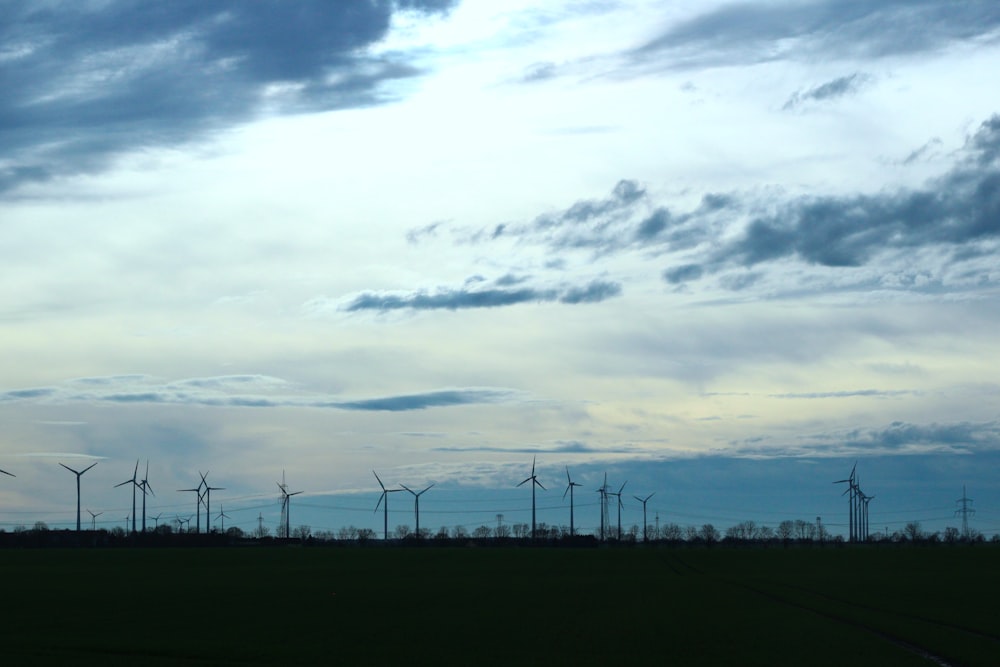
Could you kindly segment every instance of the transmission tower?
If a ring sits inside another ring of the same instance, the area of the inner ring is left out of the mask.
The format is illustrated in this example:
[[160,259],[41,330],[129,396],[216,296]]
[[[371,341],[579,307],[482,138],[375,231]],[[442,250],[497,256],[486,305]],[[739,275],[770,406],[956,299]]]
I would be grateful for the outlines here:
[[968,522],[969,516],[973,516],[976,511],[969,506],[974,501],[967,497],[965,485],[963,485],[963,497],[955,502],[961,506],[955,511],[956,516],[961,514],[962,520],[962,534],[964,539],[968,540],[970,537]]

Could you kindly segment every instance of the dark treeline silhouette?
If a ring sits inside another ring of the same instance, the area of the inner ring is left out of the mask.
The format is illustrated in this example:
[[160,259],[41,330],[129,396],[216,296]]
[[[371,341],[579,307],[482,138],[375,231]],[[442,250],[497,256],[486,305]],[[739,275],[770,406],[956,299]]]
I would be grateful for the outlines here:
[[[205,533],[174,529],[171,524],[162,524],[146,532],[131,533],[120,526],[109,529],[75,531],[70,529],[51,530],[43,521],[30,526],[19,526],[10,531],[0,530],[0,548],[86,547],[92,548],[141,547],[317,546],[386,547],[522,546],[587,548],[592,547],[762,547],[783,548],[807,546],[846,546],[849,542],[841,535],[831,536],[819,521],[787,520],[775,527],[744,521],[720,531],[712,524],[682,526],[674,523],[623,528],[620,540],[616,535],[602,541],[593,534],[572,534],[569,527],[536,523],[533,539],[531,525],[524,523],[481,525],[471,530],[464,526],[443,526],[436,530],[421,528],[419,534],[406,525],[398,525],[387,539],[369,528],[344,527],[336,531],[313,531],[308,525],[301,525],[276,537],[263,525],[248,533],[237,526]],[[949,545],[986,543],[986,537],[978,531],[948,527],[942,532],[926,533],[918,522],[910,522],[897,532],[874,532],[865,545],[875,548],[888,545]],[[1000,535],[994,535],[988,542],[1000,545]]]

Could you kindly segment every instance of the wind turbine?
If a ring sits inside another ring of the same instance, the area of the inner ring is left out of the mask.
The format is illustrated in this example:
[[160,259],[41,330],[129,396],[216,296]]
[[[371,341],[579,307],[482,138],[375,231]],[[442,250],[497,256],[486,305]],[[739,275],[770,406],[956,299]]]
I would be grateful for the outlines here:
[[78,533],[81,529],[80,512],[80,479],[82,475],[97,464],[97,461],[81,471],[78,471],[71,468],[60,462],[61,466],[72,472],[76,475],[77,499],[77,512],[76,529]]
[[848,483],[848,489],[841,495],[849,495],[849,541],[854,542],[856,537],[855,518],[855,488],[856,470],[857,462],[855,462],[849,477],[845,479],[834,481],[833,484]]
[[534,540],[536,536],[536,507],[535,488],[536,486],[540,487],[544,490],[546,490],[544,486],[538,481],[535,472],[535,466],[536,458],[533,456],[533,461],[531,475],[516,486],[519,487],[528,482],[532,482],[532,529],[531,536]]
[[221,525],[222,527],[222,532],[225,533],[224,520],[226,518],[232,518],[228,516],[230,515],[225,514],[224,509],[223,510],[220,505],[220,513],[216,517],[216,519],[222,519]]
[[573,487],[581,485],[572,481],[567,466],[566,468],[566,472],[568,483],[566,490],[564,492],[563,499],[565,499],[567,493],[569,493],[571,502],[570,523],[570,533],[571,537],[575,535],[574,518],[574,510]]
[[283,470],[283,475],[282,482],[278,484],[280,490],[282,495],[282,504],[281,511],[285,528],[285,538],[290,539],[290,497],[303,493],[301,491],[289,493],[287,490],[287,486],[285,483],[285,476]]
[[196,509],[196,533],[200,533],[200,508],[202,504],[202,497],[203,492],[202,488],[205,483],[205,475],[202,475],[199,470],[199,475],[201,475],[201,480],[196,488],[185,489],[177,490],[180,492],[194,492],[197,494]]
[[[136,533],[136,501],[135,492],[139,485],[137,481],[137,472],[139,461],[137,460],[132,478],[115,485],[115,488],[128,484],[132,484],[132,511],[131,515],[132,521],[132,533]],[[126,531],[128,526],[126,525]]]
[[388,493],[401,491],[404,489],[387,489],[377,474],[373,469],[373,473],[382,489],[382,495],[381,495],[374,511],[377,513],[378,507],[384,502],[384,540],[388,540]]
[[154,527],[154,531],[158,530],[158,521],[159,519],[162,515],[162,513],[159,513],[155,516],[151,517],[151,518],[155,523]]
[[602,542],[605,540],[605,528],[607,520],[607,496],[608,494],[607,475],[605,472],[603,485],[597,490],[601,497],[601,513],[600,534],[600,538]]
[[409,492],[414,496],[415,502],[416,532],[417,539],[420,539],[419,507],[419,497],[424,493],[435,485],[433,482],[432,484],[425,488],[419,492],[415,492],[404,485],[399,485],[404,489]]
[[608,493],[605,495],[612,495],[617,497],[618,501],[618,521],[617,538],[620,543],[622,537],[621,524],[621,510],[623,506],[623,503],[621,499],[622,491],[627,483],[627,479],[621,486],[617,493]]
[[148,481],[148,473],[149,463],[147,459],[145,475],[144,477],[139,483],[139,487],[143,491],[142,504],[142,532],[146,533],[146,495],[148,494],[155,495]]
[[646,506],[648,501],[656,492],[649,494],[646,498],[641,498],[637,496],[633,496],[634,498],[642,503],[643,509],[644,524],[643,529],[643,541],[646,542],[648,541],[647,533]]
[[209,486],[206,479],[208,472],[204,474],[199,473],[202,479],[201,484],[204,484],[204,491],[202,496],[205,500],[206,512],[206,532],[211,532],[210,522],[210,492],[213,490],[226,490],[222,487],[213,487]]
[[101,515],[104,512],[99,512],[95,513],[88,509],[87,508],[87,512],[91,515],[92,519],[92,531],[96,531],[96,517]]

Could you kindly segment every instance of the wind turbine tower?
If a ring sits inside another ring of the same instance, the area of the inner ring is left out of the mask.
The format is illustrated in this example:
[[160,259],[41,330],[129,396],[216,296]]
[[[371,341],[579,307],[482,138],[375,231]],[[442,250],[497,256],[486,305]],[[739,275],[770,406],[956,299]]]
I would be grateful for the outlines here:
[[205,483],[205,475],[201,475],[200,471],[199,472],[201,479],[197,487],[193,488],[177,490],[180,492],[195,492],[197,497],[196,504],[196,533],[200,533],[200,509],[202,504],[203,490],[202,488]]
[[146,533],[146,498],[147,494],[156,496],[152,489],[148,481],[148,475],[149,463],[147,459],[144,477],[139,483],[139,488],[143,491],[142,502],[142,532]]
[[204,486],[204,490],[201,496],[205,499],[206,513],[206,532],[211,532],[210,498],[210,492],[213,490],[226,490],[222,487],[213,487],[209,486],[206,479],[208,472],[201,476],[202,478],[202,483]]
[[536,459],[533,457],[532,471],[530,476],[517,485],[517,488],[528,482],[532,482],[532,527],[531,536],[534,540],[536,536],[536,503],[535,488],[536,486],[540,487],[544,490],[546,490],[544,486],[538,481],[535,472],[535,465]]
[[416,534],[416,538],[420,539],[419,504],[419,500],[420,496],[435,485],[433,482],[432,484],[425,488],[419,492],[415,492],[404,485],[399,485],[404,489],[409,492],[414,496],[415,508]]
[[575,536],[574,515],[574,506],[573,487],[581,485],[572,481],[567,466],[566,468],[566,472],[568,483],[566,491],[564,491],[563,499],[565,499],[567,493],[569,493],[571,503],[570,510],[570,535],[571,537]]
[[[136,533],[136,495],[135,497],[136,490],[139,486],[137,479],[137,472],[139,461],[137,460],[132,478],[115,485],[115,488],[128,484],[132,485],[132,510],[131,514],[132,522],[132,533]],[[128,527],[126,523],[126,531]]]
[[617,522],[617,538],[620,543],[622,538],[621,519],[621,510],[623,506],[623,503],[621,499],[622,492],[627,482],[626,480],[622,485],[617,493],[608,493],[606,494],[616,496],[618,501]]
[[601,507],[600,538],[602,542],[605,540],[606,526],[609,522],[608,520],[607,501],[608,492],[607,475],[605,472],[603,485],[597,490],[601,497],[600,503]]
[[290,539],[290,498],[295,495],[301,494],[302,491],[288,493],[288,486],[285,482],[285,475],[283,470],[282,482],[278,484],[280,490],[282,495],[281,520],[284,526],[285,539]]
[[76,529],[79,533],[81,529],[81,520],[80,511],[81,507],[80,498],[80,479],[85,472],[97,465],[97,461],[81,471],[78,471],[71,468],[60,462],[61,466],[72,472],[76,475],[77,504],[76,521]]
[[643,509],[643,517],[644,521],[643,530],[643,541],[646,542],[648,541],[647,527],[647,503],[649,499],[655,495],[655,492],[650,494],[646,498],[641,498],[637,496],[632,496],[637,500],[642,503]]
[[382,493],[377,503],[375,510],[376,514],[380,505],[383,505],[384,513],[384,540],[388,540],[388,494],[394,492],[399,492],[404,489],[387,489],[377,474],[373,469],[373,473],[382,489]]
[[834,481],[833,484],[848,483],[848,489],[841,495],[849,495],[849,541],[852,542],[856,541],[857,532],[856,527],[856,498],[855,494],[856,490],[856,471],[857,463],[855,462],[849,477],[845,479]]

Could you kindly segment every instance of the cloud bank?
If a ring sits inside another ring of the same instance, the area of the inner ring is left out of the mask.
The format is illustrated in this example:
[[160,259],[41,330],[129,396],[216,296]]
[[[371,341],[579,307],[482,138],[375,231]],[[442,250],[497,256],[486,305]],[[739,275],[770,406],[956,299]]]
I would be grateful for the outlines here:
[[267,114],[328,110],[378,104],[382,83],[418,75],[418,68],[396,56],[372,55],[370,49],[386,36],[394,12],[443,13],[456,4],[455,0],[378,0],[362,2],[327,2],[315,0],[288,3],[272,0],[249,3],[214,0],[156,3],[122,0],[97,3],[10,1],[0,9],[0,75],[5,90],[0,100],[0,142],[5,148],[0,165],[0,195],[24,183],[101,170],[120,154],[152,147],[176,146]]

